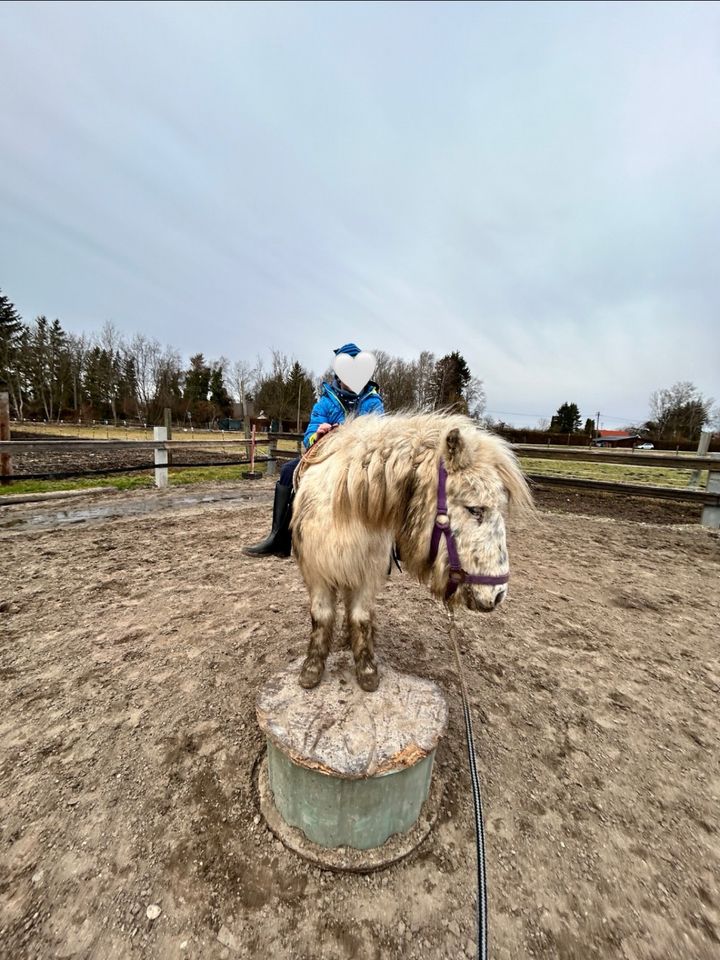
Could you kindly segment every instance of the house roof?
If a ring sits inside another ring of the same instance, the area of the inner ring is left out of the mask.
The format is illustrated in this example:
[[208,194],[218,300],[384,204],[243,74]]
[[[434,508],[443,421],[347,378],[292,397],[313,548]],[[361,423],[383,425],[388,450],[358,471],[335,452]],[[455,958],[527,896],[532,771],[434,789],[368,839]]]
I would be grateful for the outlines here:
[[636,434],[631,434],[621,431],[600,431],[600,435],[592,440],[593,445],[606,441],[611,442],[615,441],[630,440],[634,441],[642,439],[640,435]]

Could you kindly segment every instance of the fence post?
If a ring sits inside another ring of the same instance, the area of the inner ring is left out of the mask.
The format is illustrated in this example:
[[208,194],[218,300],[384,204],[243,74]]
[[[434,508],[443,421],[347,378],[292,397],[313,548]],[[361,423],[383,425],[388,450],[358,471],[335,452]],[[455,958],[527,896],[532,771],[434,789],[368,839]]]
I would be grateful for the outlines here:
[[245,479],[258,479],[263,475],[255,471],[256,434],[256,425],[253,423],[251,434],[250,457],[250,471],[243,472],[241,476]]
[[[710,428],[702,428],[697,450],[697,456],[704,456],[708,454],[710,441],[714,431]],[[688,488],[698,488],[700,481],[700,470],[694,470],[688,484]]]
[[[9,392],[0,389],[0,441],[10,441]],[[2,453],[0,456],[0,484],[7,485],[11,483],[12,473],[11,453]]]
[[[701,519],[701,525],[708,528],[715,529],[720,529],[720,506],[714,506],[706,503],[703,508]],[[720,495],[720,460],[717,471],[710,468],[707,481],[706,488],[708,492]]]
[[[168,487],[168,471],[167,467],[168,461],[168,453],[166,449],[154,448],[155,477],[155,483],[157,488],[164,488]],[[167,431],[165,427],[154,427],[154,441],[167,441]]]
[[[172,440],[172,412],[171,408],[164,408],[164,425],[166,432],[166,440]],[[167,454],[168,458],[167,462],[168,466],[172,465],[172,452],[168,450]]]
[[276,435],[271,433],[268,430],[268,460],[266,466],[266,476],[276,476],[277,462],[278,441]]

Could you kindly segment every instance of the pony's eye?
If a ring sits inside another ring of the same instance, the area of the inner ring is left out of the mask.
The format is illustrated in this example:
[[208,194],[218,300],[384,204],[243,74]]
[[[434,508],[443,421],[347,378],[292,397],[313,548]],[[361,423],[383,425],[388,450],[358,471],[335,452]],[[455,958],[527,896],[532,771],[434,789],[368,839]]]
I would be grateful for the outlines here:
[[479,524],[483,520],[485,511],[483,507],[469,506],[466,508],[471,515],[476,518]]

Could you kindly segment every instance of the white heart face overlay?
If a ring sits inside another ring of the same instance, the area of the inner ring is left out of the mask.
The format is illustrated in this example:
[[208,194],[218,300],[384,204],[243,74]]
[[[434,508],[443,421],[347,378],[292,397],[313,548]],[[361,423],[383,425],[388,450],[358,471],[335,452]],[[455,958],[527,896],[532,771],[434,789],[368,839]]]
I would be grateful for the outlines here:
[[359,393],[372,377],[377,363],[375,356],[368,352],[361,352],[354,357],[344,353],[334,356],[333,368],[338,378],[354,392]]

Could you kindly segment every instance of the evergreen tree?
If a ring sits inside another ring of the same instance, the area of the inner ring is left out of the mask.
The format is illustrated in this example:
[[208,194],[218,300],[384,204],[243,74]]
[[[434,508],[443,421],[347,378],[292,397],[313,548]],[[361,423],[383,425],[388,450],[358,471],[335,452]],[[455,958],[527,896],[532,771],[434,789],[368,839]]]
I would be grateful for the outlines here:
[[[154,367],[154,392],[147,416],[154,422],[162,422],[164,410],[168,407],[175,418],[185,418],[188,409],[183,399],[183,393],[181,382],[183,376],[178,354],[168,347],[156,360]],[[212,418],[211,407],[206,400],[198,400],[195,405],[193,416],[197,422],[204,422]],[[209,384],[209,367],[208,372],[205,383]],[[207,397],[207,388],[204,396]],[[201,382],[200,392],[203,386]]]
[[16,353],[23,328],[22,320],[15,307],[6,295],[0,290],[0,376],[9,382],[14,369],[14,365],[16,358]]
[[126,353],[122,358],[120,375],[118,385],[118,409],[121,416],[126,420],[131,419],[139,415],[137,378],[134,359]]
[[315,400],[315,390],[311,379],[298,361],[294,361],[287,380],[286,391],[287,405],[294,411],[290,416],[299,422],[298,429],[304,421],[309,420],[310,413]]
[[47,419],[52,419],[51,406],[51,372],[49,333],[49,322],[43,314],[35,318],[28,340],[28,378],[33,411]]
[[22,418],[23,413],[22,409],[24,397],[24,375],[22,371],[21,359],[26,345],[24,337],[26,330],[21,318],[14,305],[0,289],[0,379],[6,382],[8,391],[17,417]]
[[83,379],[85,398],[92,408],[92,416],[101,419],[111,419],[116,422],[118,417],[118,408],[120,396],[119,387],[122,369],[122,359],[119,353],[96,344],[86,355],[84,375]]
[[232,400],[228,393],[224,381],[224,370],[221,363],[213,363],[209,384],[209,398],[211,403],[215,408],[215,417],[224,416],[229,416],[232,412]]
[[566,402],[559,407],[556,414],[552,419],[551,426],[551,431],[565,433],[574,433],[578,431],[582,422],[579,410],[576,404]]
[[185,411],[185,417],[189,414],[193,421],[199,423],[212,419],[212,408],[208,403],[208,396],[210,391],[211,367],[206,363],[202,352],[191,356],[189,369],[185,371],[182,395],[183,404]]
[[456,351],[443,357],[436,362],[431,384],[434,408],[446,408],[459,412],[468,413],[468,406],[466,392],[466,388],[471,379],[471,373],[466,361],[459,352]]
[[51,416],[60,419],[64,408],[68,405],[71,385],[70,380],[68,348],[68,338],[58,319],[55,319],[50,326],[48,333],[48,355],[49,389]]
[[307,419],[315,399],[315,393],[312,379],[297,361],[292,361],[282,355],[275,353],[273,359],[273,372],[259,379],[255,402],[256,412],[263,411],[272,420],[287,420],[296,421],[298,417],[298,401],[299,399],[301,421]]

